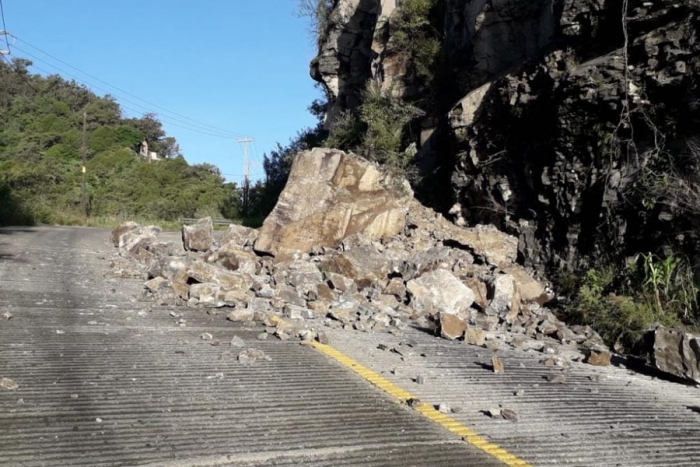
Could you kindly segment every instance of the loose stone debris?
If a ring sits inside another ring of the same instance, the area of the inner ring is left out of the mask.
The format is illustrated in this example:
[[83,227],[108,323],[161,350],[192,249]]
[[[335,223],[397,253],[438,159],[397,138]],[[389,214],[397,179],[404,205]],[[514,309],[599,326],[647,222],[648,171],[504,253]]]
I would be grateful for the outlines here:
[[518,420],[518,413],[511,409],[501,409],[500,413],[503,418],[512,422],[517,422]]
[[505,373],[504,365],[503,364],[500,358],[496,356],[492,356],[492,362],[493,372],[497,374],[501,374]]
[[4,377],[0,379],[0,389],[9,391],[13,391],[18,389],[20,385],[16,382],[8,378]]
[[238,362],[244,365],[251,365],[255,363],[259,360],[265,360],[270,362],[271,358],[261,350],[250,348],[239,354],[237,358]]
[[[215,237],[211,219],[202,219],[192,226],[183,226],[181,246],[158,240],[160,228],[126,223],[113,230],[112,239],[117,251],[111,262],[113,277],[141,277],[145,282],[143,295],[160,305],[199,308],[214,314],[219,308],[228,320],[247,326],[267,326],[259,338],[299,339],[307,344],[312,342],[329,343],[325,328],[400,335],[409,328],[425,329],[442,338],[497,351],[508,347],[543,353],[553,368],[567,368],[573,360],[599,366],[609,365],[612,355],[598,334],[588,326],[566,326],[548,306],[554,296],[546,280],[516,263],[518,240],[490,226],[460,227],[416,202],[407,184],[358,156],[331,149],[316,149],[300,153],[295,159],[285,191],[260,230],[232,224],[220,238]],[[690,334],[659,328],[655,333],[652,362],[658,369],[700,382],[699,340]],[[503,373],[502,362],[496,357],[493,361],[494,372]],[[558,373],[547,380],[562,384],[567,377]],[[238,361],[248,362],[252,359],[245,353]],[[230,345],[243,348],[241,341]],[[184,326],[184,319],[173,324]]]
[[245,342],[239,336],[235,336],[230,340],[230,345],[233,347],[241,348],[245,347]]

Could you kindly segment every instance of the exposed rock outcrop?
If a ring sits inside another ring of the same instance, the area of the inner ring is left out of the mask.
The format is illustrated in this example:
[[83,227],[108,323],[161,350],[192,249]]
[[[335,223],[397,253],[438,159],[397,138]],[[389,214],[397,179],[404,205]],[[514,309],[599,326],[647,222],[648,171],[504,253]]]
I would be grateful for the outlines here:
[[687,252],[700,266],[700,223],[688,211],[687,202],[653,191],[654,176],[664,171],[697,171],[697,162],[683,163],[689,153],[687,142],[697,137],[700,63],[700,5],[692,0],[629,0],[625,13],[620,0],[437,0],[428,20],[441,39],[441,52],[434,66],[436,83],[429,84],[406,66],[406,51],[396,47],[392,22],[402,10],[394,2],[339,0],[317,59],[312,64],[312,76],[325,85],[330,96],[329,121],[340,111],[360,106],[362,86],[371,79],[389,92],[421,105],[426,113],[417,142],[421,148],[421,165],[437,173],[440,187],[450,184],[451,192],[437,200],[455,220],[468,224],[491,224],[519,238],[519,254],[527,266],[577,269],[602,256],[618,257],[644,250],[651,241]]

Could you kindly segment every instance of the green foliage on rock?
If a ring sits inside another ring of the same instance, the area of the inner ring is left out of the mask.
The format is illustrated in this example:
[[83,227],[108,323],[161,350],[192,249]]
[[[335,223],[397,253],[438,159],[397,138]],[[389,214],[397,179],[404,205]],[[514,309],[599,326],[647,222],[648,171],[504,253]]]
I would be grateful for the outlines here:
[[[125,119],[118,104],[110,97],[98,97],[84,87],[56,76],[43,77],[29,73],[30,62],[16,58],[12,65],[0,63],[0,146],[0,224],[59,223],[81,223],[83,219],[81,191],[82,171],[81,153],[83,112],[87,114],[87,179],[90,217],[116,220],[130,218],[158,220],[174,220],[180,217],[194,217],[202,213],[218,216],[235,202],[231,193],[239,191],[235,185],[224,185],[224,180],[217,168],[209,164],[189,165],[180,155],[176,141],[165,134],[161,124],[154,115]],[[149,142],[150,150],[158,152],[165,160],[150,164],[136,154],[144,138]]]
[[355,111],[344,111],[332,124],[332,128],[325,145],[331,147],[357,152],[368,159],[379,163],[398,175],[405,176],[410,172],[410,166],[415,153],[407,142],[408,124],[424,114],[419,108],[400,98],[396,97],[389,91],[383,91],[377,83],[369,81],[363,95],[363,104]]
[[406,0],[401,3],[397,12],[391,19],[390,23],[391,45],[394,51],[406,55],[409,60],[411,71],[417,79],[430,86],[435,76],[435,66],[442,48],[442,43],[437,29],[433,25],[431,19],[434,13],[441,5],[440,0]]
[[330,20],[331,14],[337,2],[336,0],[298,0],[298,10],[297,12],[299,17],[306,18],[309,22],[309,31],[317,44],[321,44],[325,37]]
[[700,316],[698,312],[698,297],[700,290],[695,281],[690,263],[686,257],[672,255],[661,257],[651,253],[644,253],[633,258],[623,267],[608,264],[588,270],[586,276],[559,280],[563,292],[572,296],[572,300],[565,308],[565,318],[571,322],[591,325],[611,345],[628,352],[635,352],[642,343],[643,334],[657,323],[670,327],[685,325],[696,328],[700,325]]

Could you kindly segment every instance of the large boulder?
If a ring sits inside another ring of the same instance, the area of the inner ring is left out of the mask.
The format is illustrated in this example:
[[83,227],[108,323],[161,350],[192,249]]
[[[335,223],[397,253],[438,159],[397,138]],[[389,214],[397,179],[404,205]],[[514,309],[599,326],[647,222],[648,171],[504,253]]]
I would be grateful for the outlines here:
[[222,236],[220,241],[222,245],[232,244],[242,248],[248,246],[252,246],[255,242],[259,234],[258,230],[240,225],[236,224],[230,224],[227,230]]
[[183,247],[188,251],[206,251],[211,249],[214,240],[212,219],[208,216],[207,218],[199,219],[195,225],[188,226],[188,225],[183,226],[182,231]]
[[680,330],[660,327],[651,332],[653,343],[651,354],[651,359],[652,363],[657,369],[675,376],[700,383],[700,337]]
[[328,272],[337,274],[352,279],[360,290],[370,287],[375,286],[383,289],[388,281],[388,276],[391,271],[390,264],[387,260],[386,256],[371,247],[359,247],[348,251],[342,252],[336,252],[326,257],[323,264],[323,269]]
[[468,311],[475,299],[475,293],[450,272],[443,269],[439,269],[424,274],[418,278],[410,281],[406,285],[407,289],[411,296],[411,307],[419,313],[430,314],[442,313],[449,314],[455,314]]
[[403,230],[409,201],[412,195],[407,183],[394,178],[381,171],[377,166],[358,156],[331,149],[316,148],[299,154],[295,157],[288,181],[274,209],[262,226],[255,248],[259,252],[276,256],[287,255],[297,251],[308,252],[315,248],[328,247],[337,247],[343,239],[357,233],[362,233],[373,240],[393,237]]

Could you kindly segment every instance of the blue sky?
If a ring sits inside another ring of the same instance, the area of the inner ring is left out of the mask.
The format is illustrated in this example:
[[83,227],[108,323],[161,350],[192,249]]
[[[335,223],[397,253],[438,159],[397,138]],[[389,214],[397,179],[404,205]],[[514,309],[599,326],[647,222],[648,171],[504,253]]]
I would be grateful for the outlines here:
[[[8,30],[24,41],[49,53],[71,65],[144,100],[193,120],[256,139],[250,154],[260,160],[278,141],[284,144],[301,129],[314,124],[316,119],[307,112],[308,105],[320,95],[308,73],[308,65],[316,51],[307,29],[307,20],[296,17],[297,1],[292,0],[3,0]],[[159,113],[167,132],[178,140],[184,155],[190,163],[208,162],[219,166],[229,180],[240,180],[244,171],[241,145],[235,141],[193,132],[175,125],[191,127],[196,124],[117,91],[45,55],[17,40],[12,55],[27,57],[44,70],[70,77],[55,68],[52,64],[90,84],[106,89],[124,105],[127,116],[138,116],[149,111]],[[262,176],[262,165],[252,166],[253,179]],[[104,91],[91,86],[96,93],[104,95]],[[42,60],[28,57],[26,51]]]

